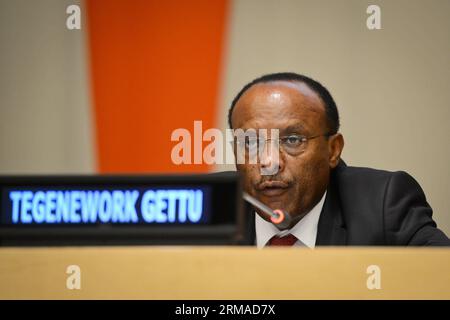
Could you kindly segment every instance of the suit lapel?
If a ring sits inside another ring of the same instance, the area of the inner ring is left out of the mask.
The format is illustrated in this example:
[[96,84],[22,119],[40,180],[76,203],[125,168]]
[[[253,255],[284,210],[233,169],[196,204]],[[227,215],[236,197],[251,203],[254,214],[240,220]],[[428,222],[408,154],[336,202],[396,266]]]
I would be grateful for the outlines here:
[[334,173],[330,180],[330,184],[328,189],[326,198],[319,220],[316,242],[316,246],[338,246],[347,244],[346,233],[338,193],[335,174]]
[[250,245],[256,245],[256,238],[255,219],[255,212],[251,205],[250,206],[247,202],[245,205],[245,211],[244,211],[247,215],[247,234],[249,238]]

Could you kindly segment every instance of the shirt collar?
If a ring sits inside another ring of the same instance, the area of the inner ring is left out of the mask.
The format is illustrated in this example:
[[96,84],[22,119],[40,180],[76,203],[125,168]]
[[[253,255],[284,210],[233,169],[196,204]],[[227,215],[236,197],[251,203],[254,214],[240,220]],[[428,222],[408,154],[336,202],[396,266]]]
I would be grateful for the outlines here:
[[301,243],[310,248],[314,248],[316,240],[319,217],[323,207],[327,192],[325,192],[321,199],[310,212],[305,215],[301,220],[290,229],[281,231],[276,226],[260,217],[256,212],[255,214],[256,243],[258,248],[263,248],[274,235],[284,236],[288,234],[293,234]]

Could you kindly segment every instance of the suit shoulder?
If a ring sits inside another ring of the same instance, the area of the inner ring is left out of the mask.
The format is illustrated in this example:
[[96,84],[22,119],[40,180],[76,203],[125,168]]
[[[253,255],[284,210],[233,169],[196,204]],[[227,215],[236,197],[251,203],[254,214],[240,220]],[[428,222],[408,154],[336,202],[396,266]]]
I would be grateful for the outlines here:
[[365,167],[345,166],[338,168],[335,173],[338,179],[350,180],[354,183],[360,182],[366,184],[371,182],[375,183],[377,182],[379,183],[388,181],[396,172]]
[[376,169],[365,167],[344,166],[336,170],[332,179],[339,187],[341,196],[350,198],[354,198],[355,196],[374,199],[383,201],[387,195],[388,192],[393,194],[405,192],[408,190],[419,190],[423,193],[418,182],[410,175],[404,171],[392,171]]
[[338,179],[343,180],[347,180],[353,183],[372,184],[381,184],[385,185],[393,180],[400,182],[404,184],[418,186],[420,187],[418,182],[408,173],[404,171],[391,171],[372,168],[364,167],[345,166],[336,171]]

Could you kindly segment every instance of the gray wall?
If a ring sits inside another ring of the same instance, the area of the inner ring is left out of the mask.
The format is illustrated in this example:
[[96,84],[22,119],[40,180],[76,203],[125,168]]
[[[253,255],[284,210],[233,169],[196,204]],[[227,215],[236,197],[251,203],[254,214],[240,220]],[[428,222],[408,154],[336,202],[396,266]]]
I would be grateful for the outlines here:
[[71,4],[80,4],[80,1],[64,0],[41,0],[37,1],[21,0],[0,0],[0,174],[7,173],[88,173],[94,171],[93,143],[91,125],[90,105],[85,38],[86,26],[82,18],[82,31],[69,31],[66,27],[66,7]]

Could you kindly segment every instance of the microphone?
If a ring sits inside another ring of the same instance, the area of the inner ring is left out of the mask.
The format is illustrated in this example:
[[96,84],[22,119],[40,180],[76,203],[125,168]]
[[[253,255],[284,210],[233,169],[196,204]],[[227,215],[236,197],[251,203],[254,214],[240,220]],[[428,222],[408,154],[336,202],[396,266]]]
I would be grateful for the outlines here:
[[289,227],[291,223],[292,219],[288,213],[278,209],[273,210],[255,198],[251,196],[247,193],[243,191],[243,198],[252,205],[266,214],[270,217],[270,221],[278,228],[281,230]]

